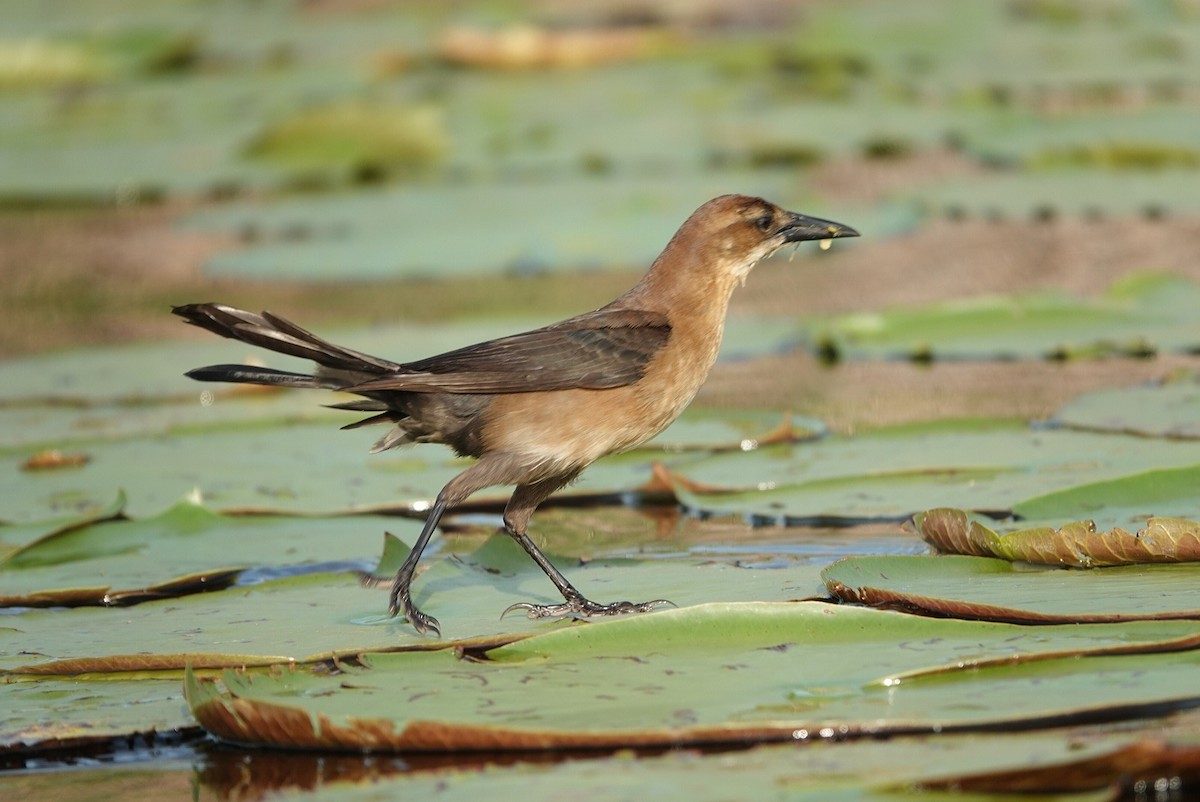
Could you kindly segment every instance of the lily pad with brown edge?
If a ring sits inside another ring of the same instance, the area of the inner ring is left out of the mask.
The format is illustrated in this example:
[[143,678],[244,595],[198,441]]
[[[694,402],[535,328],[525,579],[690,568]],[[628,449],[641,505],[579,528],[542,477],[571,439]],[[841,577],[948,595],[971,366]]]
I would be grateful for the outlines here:
[[1200,561],[1200,522],[1182,519],[1151,517],[1143,528],[1133,533],[1119,528],[1099,532],[1094,521],[1081,521],[1058,527],[1025,528],[999,534],[980,518],[958,509],[940,508],[918,514],[912,521],[915,530],[930,544],[944,552],[1024,561],[1029,563],[1084,568],[1142,563],[1160,563]]
[[[441,751],[653,746],[795,740],[798,732],[848,737],[927,732],[1035,729],[1087,720],[1119,720],[1200,706],[1200,624],[1193,622],[1142,622],[1090,627],[1038,627],[939,619],[819,603],[706,605],[569,629],[474,653],[467,661],[448,651],[370,655],[333,677],[293,668],[266,676],[225,672],[218,683],[189,673],[184,687],[193,714],[210,733],[229,740],[270,746],[381,751]],[[1161,640],[1134,645],[1153,631]]]
[[[387,615],[387,583],[408,548],[391,537],[381,559],[382,588],[364,588],[354,573],[308,574],[169,599],[154,600],[126,608],[79,607],[68,610],[30,610],[8,616],[0,633],[0,671],[46,674],[209,667],[315,662],[335,656],[396,649],[442,649],[473,639],[513,639],[578,624],[569,620],[531,622],[516,612],[500,617],[512,603],[553,602],[562,600],[546,577],[507,535],[495,535],[469,554],[460,554],[430,563],[414,584],[414,598],[423,609],[441,620],[445,641],[418,635],[404,620]],[[795,561],[786,568],[740,567],[735,561],[694,557],[676,560],[607,558],[574,564],[551,555],[567,578],[591,598],[603,601],[667,599],[681,607],[716,601],[791,600],[822,595],[818,566]]]
[[1024,623],[1085,623],[1175,619],[1200,620],[1200,597],[1194,592],[1200,581],[1200,565],[1131,565],[1085,571],[1021,565],[1002,559],[955,555],[904,555],[842,558],[820,572],[829,592],[843,601],[878,606],[889,606],[938,615]]

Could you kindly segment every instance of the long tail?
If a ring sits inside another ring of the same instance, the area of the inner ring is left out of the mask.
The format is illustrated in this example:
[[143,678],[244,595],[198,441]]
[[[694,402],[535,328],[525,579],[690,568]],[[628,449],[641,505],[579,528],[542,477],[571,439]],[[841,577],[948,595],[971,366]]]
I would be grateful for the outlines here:
[[312,375],[244,365],[215,365],[195,369],[185,374],[196,380],[247,383],[277,386],[340,389],[382,374],[393,372],[400,368],[399,364],[333,344],[284,319],[265,311],[257,314],[216,303],[200,303],[173,307],[172,312],[190,323],[222,336],[284,354],[309,359],[326,369]]

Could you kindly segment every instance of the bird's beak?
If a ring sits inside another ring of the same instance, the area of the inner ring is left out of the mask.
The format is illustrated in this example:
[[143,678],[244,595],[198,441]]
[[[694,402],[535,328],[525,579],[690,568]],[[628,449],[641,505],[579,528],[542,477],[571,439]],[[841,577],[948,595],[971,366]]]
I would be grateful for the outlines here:
[[781,227],[777,233],[782,234],[785,242],[795,242],[815,240],[826,240],[835,238],[854,237],[859,236],[859,232],[852,228],[843,224],[827,220],[791,213],[791,217],[786,224]]

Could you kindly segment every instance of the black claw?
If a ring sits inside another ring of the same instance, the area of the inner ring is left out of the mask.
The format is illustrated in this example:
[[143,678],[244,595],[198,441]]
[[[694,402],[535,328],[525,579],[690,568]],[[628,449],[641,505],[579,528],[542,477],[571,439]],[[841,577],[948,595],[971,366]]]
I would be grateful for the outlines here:
[[506,608],[501,614],[499,618],[502,620],[510,613],[518,609],[523,609],[527,610],[531,609],[534,605],[527,603],[515,603]]
[[436,618],[422,612],[413,604],[406,589],[398,588],[394,588],[389,602],[389,614],[393,617],[401,614],[406,619],[418,634],[431,634],[436,637],[441,637],[440,625]]
[[420,634],[431,634],[435,637],[441,638],[440,624],[437,619],[414,609],[406,617],[415,630]]

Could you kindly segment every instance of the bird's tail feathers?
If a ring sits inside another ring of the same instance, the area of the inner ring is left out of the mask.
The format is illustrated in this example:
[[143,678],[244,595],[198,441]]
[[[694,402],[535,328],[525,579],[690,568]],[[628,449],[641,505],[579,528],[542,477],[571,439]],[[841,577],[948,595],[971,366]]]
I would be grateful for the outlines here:
[[222,382],[245,383],[282,387],[307,388],[318,388],[330,386],[311,375],[247,365],[221,364],[197,368],[187,372],[186,376],[195,380],[207,382]]
[[[289,321],[266,311],[256,314],[217,303],[200,303],[173,307],[173,313],[184,318],[187,322],[219,335],[280,353],[308,359],[328,369],[376,375],[394,371],[401,366],[396,363],[333,344]],[[220,379],[227,381],[252,381],[249,379]],[[303,386],[329,386],[323,383]]]

